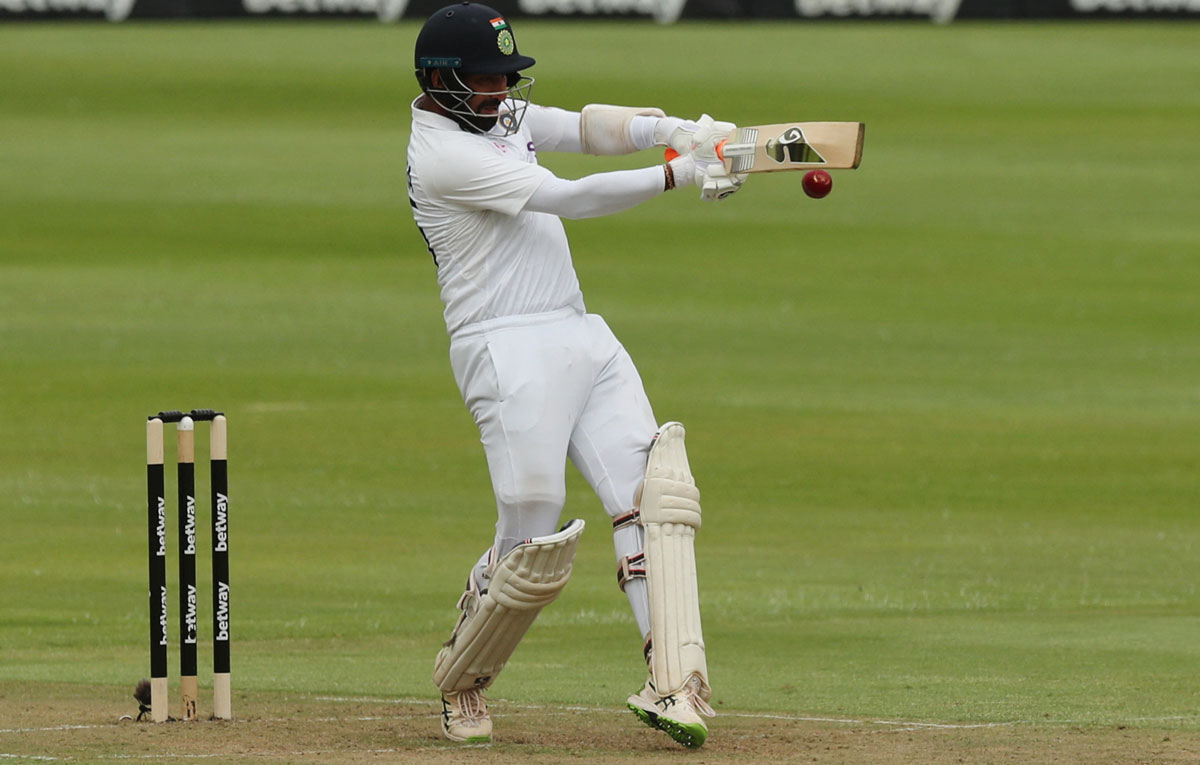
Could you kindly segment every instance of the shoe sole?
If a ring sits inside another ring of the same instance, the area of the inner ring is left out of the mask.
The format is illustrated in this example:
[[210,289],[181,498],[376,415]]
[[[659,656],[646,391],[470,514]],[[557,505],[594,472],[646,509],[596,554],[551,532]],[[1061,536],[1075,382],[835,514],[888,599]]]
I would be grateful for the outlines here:
[[445,738],[458,743],[473,744],[490,744],[491,740],[490,736],[471,736],[466,738],[453,736],[443,726],[442,731]]
[[491,744],[491,736],[474,736],[465,738],[453,737],[446,734],[446,738],[457,743],[474,744]]
[[641,708],[629,702],[626,706],[645,724],[650,727],[664,732],[679,744],[692,749],[700,748],[704,743],[707,737],[707,730],[700,724],[684,724]]

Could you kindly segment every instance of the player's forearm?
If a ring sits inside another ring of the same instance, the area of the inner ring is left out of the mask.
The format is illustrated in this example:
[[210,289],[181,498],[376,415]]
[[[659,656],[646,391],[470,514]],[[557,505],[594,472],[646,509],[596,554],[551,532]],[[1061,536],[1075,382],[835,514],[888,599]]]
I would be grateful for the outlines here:
[[526,203],[524,210],[551,214],[570,219],[581,219],[611,214],[629,209],[660,194],[665,190],[664,171],[661,165],[646,168],[600,173],[573,180],[552,177],[543,182]]
[[663,115],[661,110],[650,108],[622,107],[595,104],[584,107],[581,113],[551,107],[531,106],[525,118],[536,148],[540,151],[551,151],[611,155],[628,154],[658,146],[672,145],[670,139],[678,128],[695,125],[689,121]]

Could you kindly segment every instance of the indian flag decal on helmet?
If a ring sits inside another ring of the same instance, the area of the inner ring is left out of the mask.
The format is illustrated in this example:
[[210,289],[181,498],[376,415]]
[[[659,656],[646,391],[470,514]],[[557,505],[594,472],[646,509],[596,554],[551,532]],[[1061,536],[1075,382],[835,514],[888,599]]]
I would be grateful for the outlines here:
[[507,27],[507,23],[503,17],[497,17],[490,20],[490,24],[492,25],[495,30],[502,30]]

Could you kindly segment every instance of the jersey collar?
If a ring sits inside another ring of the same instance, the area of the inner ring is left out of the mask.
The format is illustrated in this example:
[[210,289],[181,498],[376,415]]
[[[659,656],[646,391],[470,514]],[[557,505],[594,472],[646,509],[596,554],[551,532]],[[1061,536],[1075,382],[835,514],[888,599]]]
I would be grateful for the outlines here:
[[419,96],[411,102],[411,109],[414,122],[431,128],[461,132],[460,126],[453,120],[449,118],[421,108],[417,104],[421,97]]

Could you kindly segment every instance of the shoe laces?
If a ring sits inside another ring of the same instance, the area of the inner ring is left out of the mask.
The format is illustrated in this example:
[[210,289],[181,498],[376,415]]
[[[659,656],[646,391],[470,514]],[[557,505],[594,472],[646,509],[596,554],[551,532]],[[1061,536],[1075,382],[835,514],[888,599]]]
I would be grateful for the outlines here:
[[[685,684],[679,694],[684,702],[688,703],[697,713],[709,717],[717,717],[716,713],[704,699],[702,695],[703,691],[702,681],[697,676],[692,676]],[[643,691],[644,696],[647,692],[656,699],[657,703],[661,705],[663,701],[669,700],[667,707],[672,703],[677,703],[675,695],[663,696],[659,695],[652,679],[649,679]]]
[[478,720],[487,717],[487,712],[486,701],[481,690],[469,689],[460,692],[457,699],[459,708],[464,717],[470,720]]
[[692,706],[698,713],[708,717],[715,717],[716,713],[708,703],[701,697],[701,685],[699,680],[694,677],[685,684],[684,691],[685,696]]

